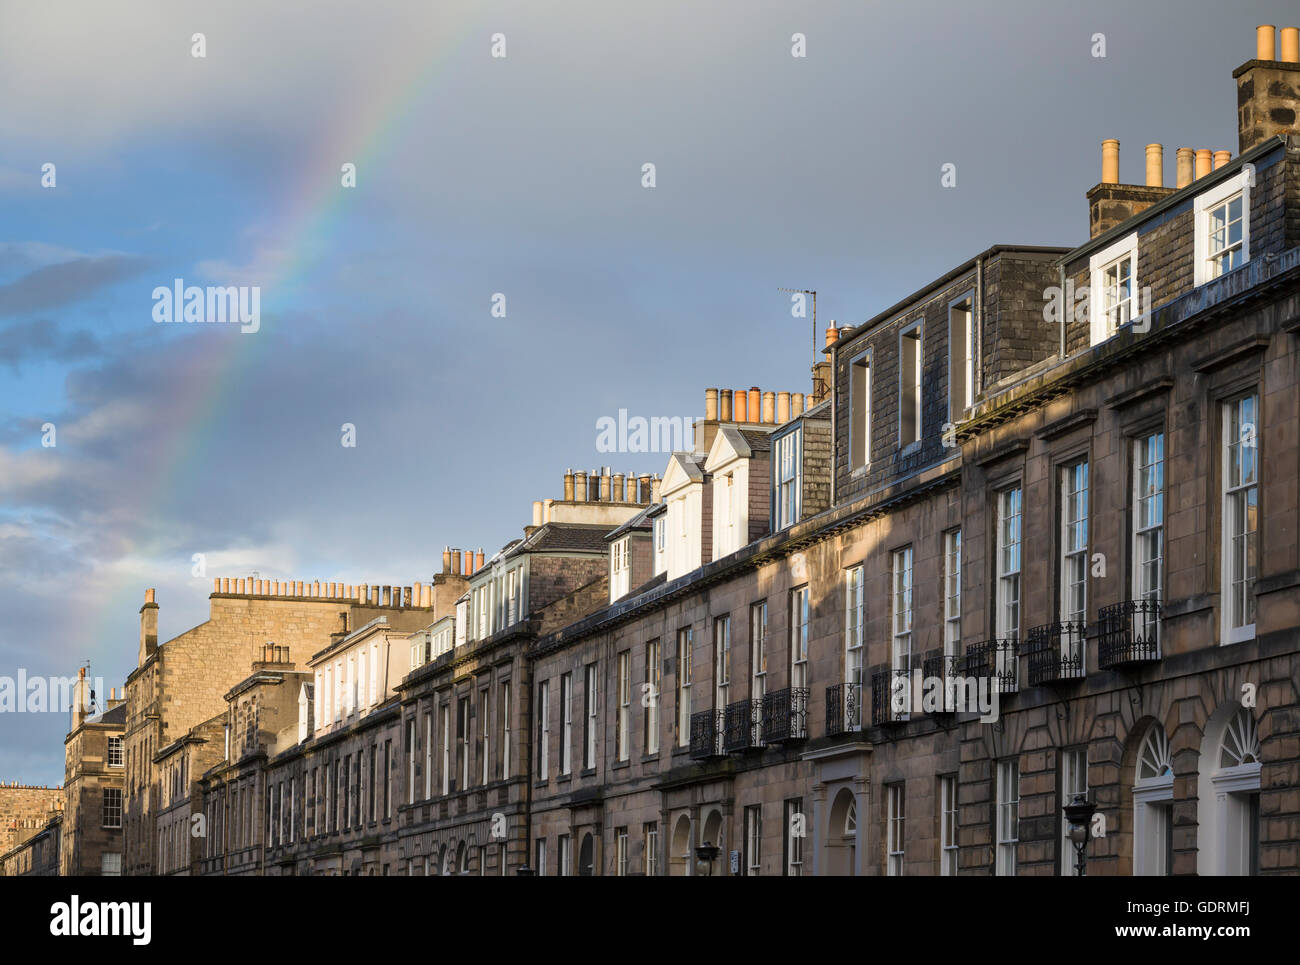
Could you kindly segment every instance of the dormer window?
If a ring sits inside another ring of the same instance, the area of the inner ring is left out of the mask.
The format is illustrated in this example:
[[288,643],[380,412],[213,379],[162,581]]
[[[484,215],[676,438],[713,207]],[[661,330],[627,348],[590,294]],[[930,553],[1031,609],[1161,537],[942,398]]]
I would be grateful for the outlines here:
[[922,400],[922,327],[917,324],[900,335],[900,356],[899,365],[900,397],[899,446],[906,447],[917,443],[921,440]]
[[1195,201],[1195,263],[1194,279],[1195,285],[1201,285],[1239,267],[1249,260],[1249,223],[1251,172],[1244,169],[1236,176],[1202,193]]
[[774,531],[785,529],[798,521],[801,509],[801,452],[802,428],[797,428],[774,441],[775,455],[773,461],[775,503],[773,517]]
[[1092,256],[1090,260],[1090,344],[1095,345],[1110,338],[1123,326],[1129,324],[1140,311],[1137,295],[1137,234],[1133,233]]
[[610,601],[618,600],[630,591],[630,570],[628,554],[629,548],[629,537],[624,537],[612,543],[610,559]]

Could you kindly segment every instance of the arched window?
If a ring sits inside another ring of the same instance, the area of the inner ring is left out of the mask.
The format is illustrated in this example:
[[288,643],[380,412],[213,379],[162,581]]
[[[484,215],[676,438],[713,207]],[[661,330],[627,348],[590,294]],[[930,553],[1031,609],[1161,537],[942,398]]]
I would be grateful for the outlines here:
[[849,804],[845,820],[843,833],[846,838],[851,837],[855,837],[857,832],[857,821],[856,800],[852,800]]
[[1170,873],[1172,862],[1172,833],[1173,771],[1169,740],[1162,726],[1153,723],[1148,729],[1139,748],[1133,790],[1134,826],[1133,847],[1133,875],[1166,875]]
[[1202,769],[1198,808],[1198,873],[1216,875],[1248,875],[1258,873],[1259,849],[1259,807],[1261,768],[1261,749],[1256,722],[1249,708],[1223,707],[1207,725],[1202,747]]
[[1255,722],[1244,706],[1231,720],[1225,730],[1221,745],[1219,767],[1228,768],[1259,763],[1260,745]]

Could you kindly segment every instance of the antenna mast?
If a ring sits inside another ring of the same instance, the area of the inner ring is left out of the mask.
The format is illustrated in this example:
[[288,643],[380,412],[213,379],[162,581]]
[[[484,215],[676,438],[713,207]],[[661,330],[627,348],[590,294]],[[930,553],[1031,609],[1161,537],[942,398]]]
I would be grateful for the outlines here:
[[780,291],[792,293],[799,293],[812,296],[812,359],[814,364],[818,361],[817,356],[817,334],[816,311],[816,300],[817,292],[814,290],[804,289],[778,288]]

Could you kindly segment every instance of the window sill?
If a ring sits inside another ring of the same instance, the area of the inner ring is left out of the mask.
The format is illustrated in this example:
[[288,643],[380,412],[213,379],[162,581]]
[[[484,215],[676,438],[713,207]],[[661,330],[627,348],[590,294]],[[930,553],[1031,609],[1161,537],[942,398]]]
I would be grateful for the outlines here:
[[580,773],[579,776],[583,778],[596,776],[597,772],[597,767],[584,768]]
[[611,770],[619,770],[629,768],[631,763],[630,759],[629,760],[616,761],[610,765]]
[[570,783],[573,779],[572,772],[567,774],[562,774],[556,778],[556,784],[558,785]]

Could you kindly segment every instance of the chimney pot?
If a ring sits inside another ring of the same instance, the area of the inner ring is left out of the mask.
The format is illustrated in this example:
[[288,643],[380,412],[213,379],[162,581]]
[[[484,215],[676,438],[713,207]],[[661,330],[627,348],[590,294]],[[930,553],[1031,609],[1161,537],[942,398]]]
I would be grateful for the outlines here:
[[621,503],[627,501],[625,498],[625,477],[623,473],[615,473],[612,478],[612,492],[611,497],[612,501]]
[[1283,27],[1280,32],[1280,45],[1281,49],[1280,58],[1281,62],[1294,63],[1300,62],[1300,28],[1294,27]]
[[1198,180],[1211,172],[1212,168],[1212,152],[1208,149],[1199,149],[1196,151],[1195,178]]
[[755,423],[760,422],[761,390],[756,386],[750,388],[748,395],[748,405],[747,409],[748,421]]
[[458,575],[462,575],[462,559],[461,550],[456,549],[451,551],[452,565],[451,573]]
[[1193,149],[1184,147],[1176,149],[1176,186],[1181,189],[1191,183],[1194,178],[1194,157],[1195,153]]
[[824,348],[830,348],[837,342],[840,336],[839,330],[833,322],[825,329],[825,343]]
[[723,389],[720,393],[719,398],[719,421],[724,422],[729,422],[733,421],[733,410],[732,405],[733,399],[733,395],[732,391]]
[[541,501],[533,501],[533,525],[538,527],[542,525],[543,521],[543,505]]
[[734,391],[734,421],[738,423],[744,423],[748,421],[748,394],[742,389],[738,389]]
[[791,395],[789,391],[782,391],[777,393],[776,412],[776,420],[777,424],[783,424],[789,420],[790,416],[790,397]]
[[442,556],[442,572],[446,573],[450,572],[451,556],[450,547],[445,547]]
[[145,603],[155,603],[155,588],[150,588],[145,590]]
[[651,477],[650,484],[651,502],[656,503],[660,501],[660,493],[661,481],[657,473]]
[[1274,25],[1260,25],[1256,27],[1257,41],[1257,51],[1255,59],[1263,61],[1276,61],[1276,48],[1275,44],[1276,34]]
[[705,405],[705,421],[717,421],[718,415],[718,388],[707,388],[705,394],[706,398]]
[[609,502],[611,499],[611,476],[607,470],[600,477],[600,488],[599,499],[603,502]]
[[1102,143],[1102,183],[1109,184],[1119,184],[1119,154],[1120,142],[1116,139],[1105,139]]
[[1231,152],[1228,150],[1220,150],[1213,153],[1213,168],[1216,170],[1227,164],[1231,159]]
[[484,552],[481,547],[477,552],[475,559],[475,567],[476,571],[481,569],[484,564]]
[[762,421],[764,424],[771,425],[775,422],[775,391],[767,391],[762,394]]
[[805,400],[805,395],[801,392],[795,392],[791,394],[791,419],[801,416],[804,410]]
[[1146,186],[1163,187],[1163,146],[1157,142],[1146,146]]

